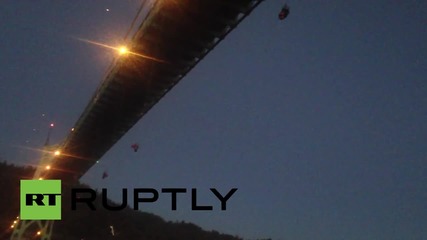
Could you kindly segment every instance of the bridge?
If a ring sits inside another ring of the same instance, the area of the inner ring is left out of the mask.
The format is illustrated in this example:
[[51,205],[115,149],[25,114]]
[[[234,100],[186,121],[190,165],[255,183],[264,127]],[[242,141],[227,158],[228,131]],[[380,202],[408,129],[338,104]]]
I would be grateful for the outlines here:
[[[34,177],[36,179],[61,179],[63,184],[74,184],[130,129],[168,92],[245,18],[260,4],[263,0],[156,0],[143,21],[136,31],[127,47],[129,54],[123,54],[117,59],[104,80],[95,92],[78,120],[62,144],[43,156]],[[10,239],[24,239],[27,233],[36,227],[40,239],[51,239],[53,221],[25,221],[18,218],[13,223],[14,230]]]
[[[61,153],[51,165],[50,170],[46,170],[42,177],[46,179],[61,179],[65,181],[74,182],[83,175],[135,124],[169,91],[248,15],[263,0],[181,0],[177,1],[167,0],[157,0],[134,35],[128,47],[129,51],[137,54],[129,54],[119,57],[105,79],[97,90],[60,149]],[[149,56],[158,60],[141,57],[140,55]]]

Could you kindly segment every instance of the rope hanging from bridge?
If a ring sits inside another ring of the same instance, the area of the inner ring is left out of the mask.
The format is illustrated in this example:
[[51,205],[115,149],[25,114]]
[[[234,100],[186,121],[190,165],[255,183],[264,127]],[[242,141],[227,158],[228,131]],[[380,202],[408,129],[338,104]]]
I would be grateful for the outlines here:
[[138,11],[131,24],[130,27],[124,37],[125,42],[126,41],[136,22],[140,15],[142,11],[145,7],[147,2],[149,1],[147,0],[143,0],[141,5],[139,9],[138,10]]

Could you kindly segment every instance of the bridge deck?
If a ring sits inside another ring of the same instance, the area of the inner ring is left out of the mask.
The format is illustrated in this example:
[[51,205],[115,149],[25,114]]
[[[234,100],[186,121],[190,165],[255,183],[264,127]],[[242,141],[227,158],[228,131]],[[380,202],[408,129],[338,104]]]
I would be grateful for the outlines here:
[[130,51],[154,57],[163,61],[155,61],[130,54],[118,60],[92,98],[64,143],[61,150],[63,152],[54,163],[51,170],[47,173],[46,178],[57,178],[74,181],[79,178],[92,166],[142,117],[176,84],[245,17],[263,0],[157,0],[145,19],[133,37]]

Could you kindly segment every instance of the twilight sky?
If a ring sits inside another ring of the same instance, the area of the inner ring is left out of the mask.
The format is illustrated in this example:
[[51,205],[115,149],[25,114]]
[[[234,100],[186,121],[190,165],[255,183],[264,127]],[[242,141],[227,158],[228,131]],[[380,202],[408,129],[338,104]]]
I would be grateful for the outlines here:
[[[119,199],[120,188],[146,187],[159,189],[170,187],[197,188],[200,204],[214,204],[214,212],[191,212],[190,194],[178,195],[178,211],[171,211],[170,195],[161,195],[158,202],[141,206],[145,210],[172,221],[181,220],[193,222],[208,230],[212,229],[250,239],[271,237],[275,240],[294,239],[298,240],[423,239],[427,236],[427,82],[427,1],[322,1],[288,0],[292,12],[284,22],[276,18],[284,1],[270,0],[264,2],[170,92],[136,125],[81,180],[95,188],[107,187],[113,199]],[[78,118],[104,76],[116,53],[78,40],[83,38],[114,45],[121,43],[140,5],[140,0],[104,1],[21,1],[5,0],[0,7],[0,159],[17,164],[37,164],[39,153],[35,150],[43,145],[49,123],[56,122],[51,143],[60,143]],[[231,188],[240,189],[228,200],[227,211],[219,211],[219,203],[210,191],[211,186],[224,193]],[[135,154],[129,146],[137,141],[141,150]],[[110,176],[102,181],[101,174],[107,170]]]

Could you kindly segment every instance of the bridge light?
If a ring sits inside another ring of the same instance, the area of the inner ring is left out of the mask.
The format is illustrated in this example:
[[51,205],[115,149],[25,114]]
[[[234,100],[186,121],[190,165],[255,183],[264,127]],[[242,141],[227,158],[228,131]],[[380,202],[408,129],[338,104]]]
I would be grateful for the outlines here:
[[118,51],[120,55],[124,55],[128,53],[129,52],[127,48],[124,46],[122,46],[118,48]]
[[51,168],[50,164],[49,166],[48,164],[46,167],[46,170],[50,170]]
[[41,231],[39,231],[35,234],[37,235],[41,235]]
[[62,153],[58,150],[56,150],[54,153],[55,156],[58,156]]

